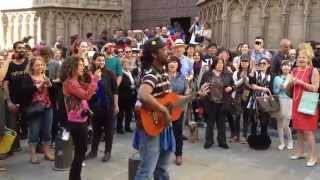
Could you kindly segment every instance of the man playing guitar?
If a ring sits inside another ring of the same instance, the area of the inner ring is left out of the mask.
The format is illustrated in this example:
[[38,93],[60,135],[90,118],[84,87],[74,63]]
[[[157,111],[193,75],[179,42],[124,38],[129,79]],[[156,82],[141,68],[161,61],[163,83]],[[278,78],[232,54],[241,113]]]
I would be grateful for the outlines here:
[[[159,112],[162,116],[166,127],[159,135],[152,136],[146,132],[138,119],[138,129],[134,137],[134,144],[135,148],[139,149],[140,157],[141,161],[138,168],[135,178],[135,180],[148,180],[153,178],[156,179],[169,180],[168,166],[171,152],[175,152],[175,141],[173,131],[171,126],[172,116],[166,106],[161,104],[157,99],[157,97],[167,94],[171,92],[171,88],[168,76],[165,71],[164,66],[169,62],[168,57],[168,50],[165,43],[159,38],[156,38],[149,40],[144,44],[142,61],[143,75],[142,73],[141,85],[138,91],[138,98],[142,105],[151,109],[155,112]],[[179,101],[188,102],[198,95],[204,95],[208,92],[209,84],[204,84],[201,88],[201,90],[195,94],[181,97]]]

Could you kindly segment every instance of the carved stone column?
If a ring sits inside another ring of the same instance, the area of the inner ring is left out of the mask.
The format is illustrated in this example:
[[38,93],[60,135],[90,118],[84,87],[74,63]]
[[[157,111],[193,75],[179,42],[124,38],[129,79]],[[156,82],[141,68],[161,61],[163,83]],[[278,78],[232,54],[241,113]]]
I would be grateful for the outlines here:
[[42,33],[42,28],[41,26],[42,18],[39,14],[36,18],[36,23],[35,21],[36,25],[36,35],[35,33],[36,37],[36,41],[37,45],[42,39],[42,35],[41,37]]
[[21,29],[21,38],[24,38],[27,34],[26,30],[26,26],[27,14],[22,14]]
[[268,40],[268,32],[269,22],[270,18],[268,14],[264,13],[262,17],[262,21],[263,27],[262,31],[263,37],[265,40],[264,42],[265,46],[266,48],[268,44],[267,38]]
[[20,40],[19,37],[19,16],[16,12],[16,16],[14,16],[13,27],[13,42],[15,42],[19,40]]
[[51,46],[52,44],[53,46],[54,41],[54,37],[55,31],[54,33],[55,27],[54,18],[55,14],[51,11],[49,11],[47,15],[46,28],[46,43]]
[[131,9],[132,5],[132,0],[122,0],[122,5],[123,11],[121,20],[122,22],[120,23],[123,28],[126,29],[131,29],[132,27],[132,7]]
[[243,12],[241,20],[242,22],[241,21],[242,27],[242,41],[248,43],[249,39],[248,41],[248,31],[249,27],[248,29],[249,23],[249,16],[247,12]]
[[3,29],[4,25],[2,21],[3,13],[0,12],[0,49],[3,49],[4,47],[5,42],[4,35],[4,30]]
[[304,41],[305,41],[309,40],[310,24],[310,7],[311,1],[309,0],[305,0],[304,3],[305,6],[304,11]]
[[35,38],[34,40],[36,34],[35,33],[35,14],[33,13],[30,14],[29,25],[29,36],[30,34],[33,38],[34,36],[34,38],[31,39],[29,43],[32,45],[36,44],[35,43]]
[[7,33],[6,41],[7,39],[6,43],[6,47],[10,47],[13,41],[13,25],[12,18],[13,18],[11,14],[8,13],[6,14],[8,18]]
[[282,26],[281,30],[282,32],[282,37],[284,38],[288,38],[288,34],[289,22],[289,13],[288,11],[284,11],[282,14],[282,24],[281,22]]

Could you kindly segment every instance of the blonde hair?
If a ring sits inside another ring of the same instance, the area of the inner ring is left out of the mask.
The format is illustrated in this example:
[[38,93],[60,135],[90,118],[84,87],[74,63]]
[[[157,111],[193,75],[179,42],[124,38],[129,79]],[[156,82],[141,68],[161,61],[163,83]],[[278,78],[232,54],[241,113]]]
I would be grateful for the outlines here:
[[42,74],[45,74],[46,66],[44,58],[40,56],[34,56],[29,62],[27,67],[26,69],[29,74],[33,74],[33,67],[36,61],[38,61],[38,60],[42,62],[44,66],[44,68]]
[[308,64],[311,65],[312,65],[312,59],[315,57],[313,49],[310,43],[301,43],[299,46],[298,50],[299,54],[305,54],[308,58]]

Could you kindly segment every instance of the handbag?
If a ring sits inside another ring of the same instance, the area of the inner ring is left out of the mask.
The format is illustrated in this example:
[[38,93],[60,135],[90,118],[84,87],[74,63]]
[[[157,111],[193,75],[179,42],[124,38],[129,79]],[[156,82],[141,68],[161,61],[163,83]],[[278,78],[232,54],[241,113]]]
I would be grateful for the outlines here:
[[266,113],[271,113],[278,112],[280,109],[280,104],[278,96],[274,96],[272,95],[270,89],[268,92],[268,95],[256,98],[257,108],[259,112]]
[[202,43],[204,40],[204,36],[196,34],[195,37],[195,42],[200,43]]
[[29,117],[33,117],[40,114],[44,112],[45,108],[46,107],[39,102],[32,102],[25,110],[25,112],[28,118]]
[[299,103],[298,110],[298,112],[309,115],[315,115],[317,111],[318,102],[319,97],[319,93],[313,92],[303,91],[301,99]]
[[10,151],[14,141],[17,135],[17,133],[11,129],[7,128],[6,127],[3,135],[3,136],[0,137],[0,154],[5,154],[9,152]]

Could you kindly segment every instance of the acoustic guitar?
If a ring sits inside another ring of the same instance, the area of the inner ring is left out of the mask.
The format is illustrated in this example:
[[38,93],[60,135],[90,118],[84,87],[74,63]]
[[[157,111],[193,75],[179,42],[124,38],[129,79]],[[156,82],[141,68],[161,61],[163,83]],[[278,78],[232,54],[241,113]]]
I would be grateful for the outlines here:
[[[157,112],[150,109],[150,108],[143,106],[141,106],[136,108],[141,124],[146,133],[151,136],[156,136],[160,134],[166,126],[165,125],[165,121],[161,112]],[[172,122],[177,121],[181,115],[182,111],[183,113],[183,107],[182,109],[183,104],[187,103],[177,94],[172,92],[173,93],[168,93],[159,97],[156,98],[159,103],[167,107],[170,113],[172,118]]]

